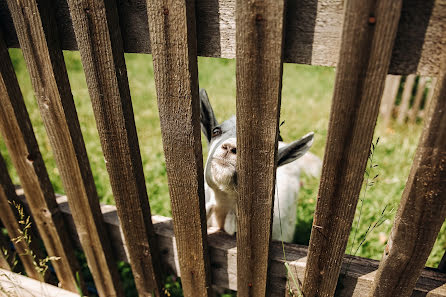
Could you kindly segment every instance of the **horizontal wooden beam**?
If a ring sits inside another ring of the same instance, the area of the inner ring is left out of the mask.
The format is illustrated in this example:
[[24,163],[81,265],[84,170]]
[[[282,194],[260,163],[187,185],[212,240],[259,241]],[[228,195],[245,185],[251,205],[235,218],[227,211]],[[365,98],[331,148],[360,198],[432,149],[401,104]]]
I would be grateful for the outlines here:
[[[237,256],[236,239],[214,228],[208,228],[208,240],[213,286],[237,291]],[[379,261],[365,258],[349,256],[345,255],[340,277],[342,281],[338,285],[336,297],[358,297],[367,296],[371,289],[374,277],[379,265]],[[162,257],[162,265],[169,268],[171,273],[180,276],[176,245],[171,218],[154,215],[152,219],[159,246],[160,253]],[[272,242],[270,255],[271,259],[269,272],[268,276],[271,296],[285,296],[288,277],[281,242]],[[446,297],[446,275],[433,268],[425,268],[417,283],[413,296]],[[104,219],[115,254],[115,259],[129,263],[115,206],[103,205],[102,210]],[[303,281],[308,247],[294,244],[284,243],[286,259],[296,281]],[[59,196],[57,200],[77,248],[81,249],[67,201],[66,196]],[[299,296],[290,276],[291,289],[295,292],[295,296]],[[24,200],[23,191],[19,188],[16,193]]]
[[[284,54],[285,62],[326,66],[335,66],[337,62],[343,19],[343,0],[287,0],[285,44]],[[439,41],[446,27],[446,23],[442,20],[446,18],[445,0],[427,0],[423,1],[413,0],[404,0],[401,17],[392,57],[389,73],[405,75],[412,73],[416,73],[428,76],[435,76],[438,72],[438,65],[443,44]],[[203,56],[229,58],[235,58],[235,0],[196,0],[198,55]],[[150,53],[150,39],[147,23],[146,0],[124,0],[118,2],[120,22],[125,51],[133,53]],[[57,20],[63,49],[70,50],[77,50],[77,45],[68,8],[67,0],[54,0],[57,11]],[[19,47],[15,32],[5,1],[0,1],[0,27],[4,32],[8,47]]]
[[1,289],[0,294],[1,297],[6,296],[4,297],[17,296],[24,297],[47,296],[54,296],[75,297],[79,297],[80,295],[49,284],[38,281],[30,278],[4,269],[0,269],[0,285]]

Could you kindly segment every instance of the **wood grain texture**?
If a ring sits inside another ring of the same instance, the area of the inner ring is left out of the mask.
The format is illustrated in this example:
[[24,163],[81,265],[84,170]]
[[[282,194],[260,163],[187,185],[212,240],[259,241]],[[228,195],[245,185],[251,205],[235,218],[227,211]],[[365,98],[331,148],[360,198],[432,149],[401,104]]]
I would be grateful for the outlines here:
[[431,251],[441,227],[446,217],[446,54],[442,62],[442,68],[431,104],[425,120],[425,124],[417,150],[415,154],[414,160],[388,242],[383,255],[378,272],[375,277],[373,289],[369,296],[389,297],[394,296],[410,296]]
[[382,118],[383,127],[387,128],[391,119],[397,94],[400,86],[401,76],[397,75],[387,75],[381,103],[380,111]]
[[0,269],[0,285],[2,289],[0,292],[0,297],[9,297],[16,296],[25,297],[48,296],[80,297],[78,293],[74,293],[55,286],[37,281],[38,280],[31,279],[25,276],[2,269]]
[[417,85],[417,89],[413,104],[410,110],[409,115],[409,122],[414,123],[415,123],[420,110],[421,105],[424,95],[426,87],[427,77],[421,76],[423,77],[420,77]]
[[[237,290],[237,259],[236,237],[227,235],[223,232],[219,232],[217,228],[208,228],[208,237],[209,253],[212,272],[212,286],[233,290]],[[375,274],[378,268],[379,261],[358,257],[344,255],[341,277],[343,281],[339,286],[336,297],[365,297],[370,292]],[[173,275],[181,276],[172,219],[155,215],[152,219],[160,248],[162,265],[167,268]],[[271,280],[270,285],[269,296],[284,296],[289,276],[284,265],[283,253],[281,243],[273,241],[271,245],[269,277]],[[432,297],[446,297],[446,275],[433,268],[424,268],[412,296],[417,297],[425,296]],[[119,220],[115,206],[107,205],[101,206],[106,225],[112,238],[113,249],[117,251],[117,260],[127,262],[126,248]],[[302,281],[305,269],[308,247],[285,243],[285,254],[294,276]],[[70,229],[70,234],[77,247],[80,247],[66,196],[61,196],[56,199]],[[347,265],[350,265],[346,277],[342,276]],[[22,200],[22,190],[18,188],[17,193]],[[296,288],[292,286],[291,288],[298,297]]]
[[59,45],[57,28],[50,1],[31,1],[8,1],[14,20],[19,36],[25,59],[28,67],[42,117],[62,180],[63,185],[69,199],[69,203],[74,215],[77,228],[84,251],[98,291],[101,296],[122,296],[116,264],[113,259],[108,237],[104,228],[97,194],[77,116],[62,52]]
[[237,92],[237,179],[239,196],[237,200],[237,245],[238,249],[237,262],[238,296],[267,296],[267,279],[268,259],[271,236],[271,228],[274,196],[279,118],[281,97],[284,29],[284,1],[273,0],[271,1],[237,1],[236,13],[237,31],[237,58],[236,62]]
[[[285,52],[285,62],[327,66],[335,66],[340,48],[343,16],[343,0],[287,0]],[[404,0],[402,12],[397,37],[393,51],[389,73],[405,75],[412,73],[427,75],[436,75],[438,71],[438,61],[440,57],[443,44],[439,41],[445,29],[446,24],[443,20],[446,16],[446,0]],[[204,56],[230,58],[235,58],[236,51],[235,0],[197,0],[197,14],[198,54]],[[150,38],[147,29],[146,0],[124,0],[118,2],[118,7],[125,52],[151,53]],[[61,41],[64,49],[76,50],[77,48],[68,10],[67,0],[54,0],[57,13],[57,22],[61,32]],[[14,29],[4,2],[0,0],[0,26],[5,30],[8,47],[19,47],[18,43],[14,33]]]
[[111,185],[129,252],[131,266],[138,292],[141,296],[162,295],[162,285],[163,275],[159,260],[155,236],[150,218],[151,214],[145,183],[129,88],[118,14],[115,1],[109,0],[102,1],[94,0],[69,0],[70,10],[75,32],[86,77],[90,96]]
[[397,122],[400,124],[404,123],[408,114],[411,99],[413,91],[413,88],[415,83],[416,75],[412,74],[408,76],[407,75],[404,85],[404,87],[400,104],[398,107],[398,111]]
[[155,80],[157,93],[163,144],[170,193],[172,214],[182,280],[184,295],[190,297],[211,295],[210,286],[210,272],[206,233],[206,220],[200,122],[200,103],[198,91],[197,46],[195,16],[195,1],[175,0],[148,1],[147,9],[152,47]]
[[[0,131],[3,137],[26,194],[30,199],[30,209],[49,255],[62,258],[52,262],[59,280],[64,288],[77,292],[75,273],[80,269],[75,258],[63,219],[58,211],[54,192],[39,149],[13,67],[6,47],[0,35]],[[54,108],[49,108],[51,104],[49,98],[54,96],[50,87],[46,87],[50,63],[41,59],[45,50],[41,50],[39,45],[43,46],[39,36],[43,36],[41,24],[32,10],[35,5],[24,8],[20,7],[17,1],[10,1],[11,7],[21,40],[24,54],[28,64],[36,94],[43,115],[48,114]],[[38,52],[42,54],[39,58]]]
[[340,56],[337,70],[321,179],[309,247],[309,251],[303,289],[305,297],[319,296],[324,297],[333,296],[336,286],[355,211],[362,184],[387,72],[401,9],[402,1],[370,0],[350,0],[345,2],[344,28]]
[[[18,211],[13,204],[13,201],[17,202],[18,200],[14,186],[8,174],[5,161],[0,154],[0,220],[8,232],[8,236],[12,239],[21,237],[20,231],[24,229],[17,222],[21,219],[19,216]],[[36,262],[43,258],[44,253],[38,245],[36,237],[31,237],[31,244],[30,244],[24,240],[14,242],[15,249],[28,276],[41,281],[44,281],[44,275],[41,275],[36,269],[33,263],[34,259],[28,251],[32,251],[36,256]],[[2,250],[1,255],[3,262],[10,266],[4,257]],[[12,254],[7,255],[11,258],[15,255]]]

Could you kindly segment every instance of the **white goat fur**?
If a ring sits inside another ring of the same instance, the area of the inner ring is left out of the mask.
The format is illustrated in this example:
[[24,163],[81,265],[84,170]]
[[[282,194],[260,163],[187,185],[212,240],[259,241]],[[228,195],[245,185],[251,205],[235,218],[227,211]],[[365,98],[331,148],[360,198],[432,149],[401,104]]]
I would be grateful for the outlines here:
[[[211,117],[214,121],[211,130],[217,127],[222,135],[214,138],[209,136],[210,130],[206,130],[207,121],[201,126],[210,143],[209,154],[205,168],[205,184],[206,210],[208,221],[208,226],[215,226],[223,229],[232,236],[237,230],[237,209],[236,204],[237,192],[235,116],[218,126],[209,103],[204,107],[202,101],[202,118],[203,116],[203,108],[211,109]],[[286,242],[292,242],[295,233],[297,210],[297,199],[300,186],[300,177],[301,169],[314,176],[318,175],[322,164],[321,160],[316,156],[310,153],[306,153],[313,143],[313,133],[309,133],[299,140],[290,144],[279,142],[279,159],[284,148],[291,147],[300,141],[301,143],[293,153],[286,153],[281,166],[277,168],[272,233],[272,240],[282,240]],[[207,93],[201,91],[200,96],[206,96],[203,100],[207,101]]]

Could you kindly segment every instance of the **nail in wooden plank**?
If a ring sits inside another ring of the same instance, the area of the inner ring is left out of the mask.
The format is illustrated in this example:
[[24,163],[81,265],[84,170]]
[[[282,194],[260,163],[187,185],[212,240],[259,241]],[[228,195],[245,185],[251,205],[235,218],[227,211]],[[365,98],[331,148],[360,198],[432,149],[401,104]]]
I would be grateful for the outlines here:
[[[62,52],[59,44],[53,9],[48,1],[40,1],[29,0],[20,2],[14,1],[8,1],[23,52],[29,71],[42,117],[61,177],[63,185],[69,199],[69,204],[74,216],[77,230],[91,271],[100,296],[122,296],[117,267],[113,257],[107,233],[105,231],[97,194],[80,128],[67,74]],[[16,105],[15,117],[11,120],[10,127],[20,131],[22,135],[31,134],[32,129],[30,124],[19,128],[18,121],[27,116],[23,103],[11,103],[10,110],[12,105]],[[71,249],[69,242],[61,241],[66,246],[65,250]],[[10,98],[17,101],[22,100],[17,98]],[[33,162],[32,155],[28,161]],[[74,251],[65,251],[72,254]],[[71,273],[75,274],[74,268]]]
[[163,294],[162,288],[163,274],[160,264],[155,235],[153,229],[143,170],[134,118],[121,37],[116,2],[97,0],[93,1],[81,0],[69,0],[70,11],[83,65],[104,155],[113,193],[117,207],[128,249],[133,273],[138,291],[141,296],[146,296],[154,293],[157,297]]
[[442,67],[434,95],[425,120],[425,124],[401,201],[378,271],[375,277],[373,289],[369,296],[385,297],[396,296],[402,297],[410,296],[429,256],[441,227],[446,217],[446,54],[443,59]]
[[[30,209],[49,256],[61,257],[52,263],[62,287],[77,293],[76,271],[80,270],[79,266],[75,257],[63,219],[58,210],[53,189],[41,155],[38,146],[10,58],[2,37],[0,37],[0,129],[26,195],[29,201]],[[17,14],[13,13],[21,24],[19,28],[25,29],[22,14],[26,12],[29,16],[27,9],[19,9],[15,0],[12,7],[19,10]],[[38,96],[42,101],[46,98]],[[29,50],[31,45],[27,44]],[[35,76],[39,75],[34,71]],[[24,31],[16,30],[23,33]],[[30,53],[28,50],[28,58]]]
[[155,81],[156,85],[163,143],[171,201],[172,213],[183,288],[185,296],[210,296],[210,270],[207,245],[205,205],[200,122],[200,104],[198,90],[197,50],[195,15],[195,1],[178,0],[174,1],[158,1],[147,1],[147,9],[153,57]]
[[236,65],[237,87],[237,153],[238,191],[239,195],[237,203],[238,219],[237,244],[238,251],[237,258],[237,266],[238,296],[267,296],[267,279],[268,259],[271,236],[271,227],[276,166],[278,123],[280,110],[284,33],[284,1],[258,1],[250,2],[238,0],[236,4],[237,42],[237,61]]
[[404,123],[405,119],[406,119],[410,104],[410,100],[412,96],[412,92],[415,81],[416,75],[412,74],[407,76],[405,81],[404,86],[401,102],[399,106],[398,107],[398,113],[397,122],[400,124]]
[[370,0],[349,0],[345,3],[344,26],[340,56],[336,73],[336,78],[321,180],[310,241],[308,258],[303,287],[303,292],[306,297],[322,296],[327,297],[334,294],[342,262],[362,184],[382,95],[398,24],[402,1]]

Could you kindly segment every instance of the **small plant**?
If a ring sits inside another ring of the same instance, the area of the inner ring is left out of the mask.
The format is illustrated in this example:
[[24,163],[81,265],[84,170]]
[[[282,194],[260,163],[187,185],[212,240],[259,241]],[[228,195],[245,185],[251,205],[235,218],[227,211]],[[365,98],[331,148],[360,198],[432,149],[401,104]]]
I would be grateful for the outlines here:
[[[11,238],[11,241],[16,244],[20,242],[25,242],[27,246],[30,246],[32,239],[30,235],[31,227],[32,223],[30,219],[30,216],[26,216],[22,205],[21,205],[15,201],[12,201],[13,205],[18,212],[19,219],[18,222],[20,226],[19,227],[18,231],[20,235],[14,238]],[[27,249],[24,255],[30,255],[33,260],[34,269],[42,276],[43,280],[49,267],[48,264],[51,261],[56,261],[60,259],[60,257],[52,256],[47,256],[42,259],[38,259],[37,255],[31,249]],[[9,202],[11,205],[11,200]]]

